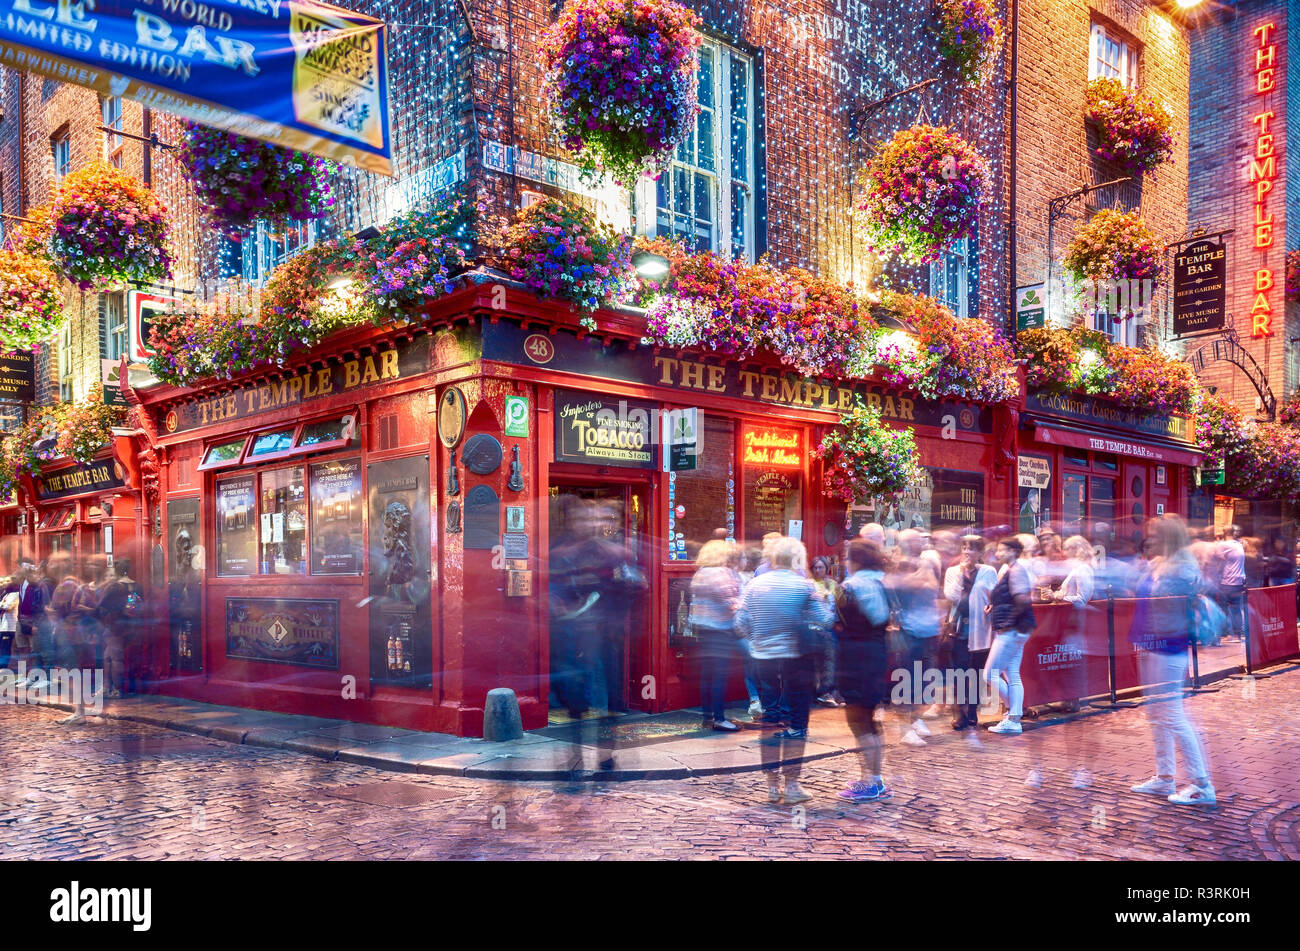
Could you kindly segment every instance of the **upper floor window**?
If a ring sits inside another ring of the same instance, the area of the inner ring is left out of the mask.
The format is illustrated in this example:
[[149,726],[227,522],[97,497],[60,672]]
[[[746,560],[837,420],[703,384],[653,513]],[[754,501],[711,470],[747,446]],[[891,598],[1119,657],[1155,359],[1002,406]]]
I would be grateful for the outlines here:
[[[101,108],[104,127],[120,132],[123,128],[122,99],[118,97],[110,97],[102,100]],[[113,166],[122,169],[123,153],[123,137],[119,134],[105,133],[105,144],[106,156]]]
[[289,222],[279,226],[281,230],[273,231],[262,221],[258,221],[253,240],[243,240],[241,249],[243,277],[246,282],[261,285],[278,265],[294,257],[302,251],[314,245],[318,239],[318,226],[316,221]]
[[1123,38],[1115,31],[1095,22],[1091,30],[1089,80],[1100,78],[1118,78],[1126,87],[1136,87],[1138,78],[1138,51],[1135,45]]
[[1094,312],[1091,321],[1093,329],[1105,334],[1116,344],[1133,347],[1137,345],[1137,329],[1138,321],[1135,315],[1127,308],[1117,308],[1117,312],[1112,314],[1105,309],[1100,309]]
[[930,264],[930,295],[949,308],[956,317],[978,317],[978,238],[963,238],[946,249],[939,259]]
[[51,141],[54,176],[57,181],[71,172],[71,152],[70,133],[65,130],[56,135]]
[[107,348],[107,358],[118,362],[127,351],[127,324],[123,296],[120,292],[104,295],[105,308],[104,315],[106,331]]
[[58,359],[59,400],[67,401],[73,399],[72,358],[72,321],[68,320],[64,322],[59,334]]
[[677,149],[670,166],[656,182],[643,181],[637,188],[636,202],[643,230],[652,236],[681,238],[694,250],[710,250],[728,257],[739,257],[752,261],[755,256],[756,157],[758,129],[755,93],[755,68],[752,58],[719,42],[706,39],[700,48],[698,70],[700,111],[694,132]]

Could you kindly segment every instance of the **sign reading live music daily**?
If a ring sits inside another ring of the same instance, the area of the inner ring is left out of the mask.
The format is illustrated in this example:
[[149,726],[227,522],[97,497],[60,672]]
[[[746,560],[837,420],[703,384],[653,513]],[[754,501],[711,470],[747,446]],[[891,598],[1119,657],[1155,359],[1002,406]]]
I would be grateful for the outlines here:
[[0,356],[0,401],[23,402],[32,402],[35,398],[35,373],[32,352],[19,350]]
[[126,486],[126,473],[116,460],[96,460],[89,464],[80,464],[71,468],[43,474],[35,480],[37,498],[43,501],[119,488]]
[[301,149],[375,172],[392,175],[385,26],[379,20],[309,0],[0,0],[0,65],[91,88],[103,96],[125,96],[145,106],[290,148]]
[[191,403],[182,404],[169,411],[163,421],[163,428],[168,434],[196,429],[218,423],[233,421],[343,393],[374,384],[407,378],[429,370],[429,337],[423,336],[392,349],[338,362],[275,381],[246,387]]
[[607,344],[591,334],[580,339],[575,334],[559,331],[553,334],[532,332],[504,320],[493,323],[485,317],[482,323],[482,358],[489,360],[677,390],[687,394],[739,398],[775,405],[839,413],[850,409],[856,396],[879,409],[884,419],[901,424],[940,427],[951,424],[959,432],[992,433],[992,411],[969,404],[925,400],[876,385],[858,382],[833,382],[785,371],[761,369],[733,361],[711,363],[698,356],[647,347],[629,348],[625,342],[613,341]]
[[1179,336],[1223,329],[1226,310],[1226,243],[1202,239],[1175,250],[1173,279],[1174,307],[1173,323],[1175,335]]

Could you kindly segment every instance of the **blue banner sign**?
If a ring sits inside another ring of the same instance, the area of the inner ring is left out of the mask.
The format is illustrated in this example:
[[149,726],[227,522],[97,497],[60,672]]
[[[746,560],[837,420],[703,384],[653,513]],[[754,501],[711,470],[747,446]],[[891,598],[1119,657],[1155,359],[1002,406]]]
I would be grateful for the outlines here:
[[128,97],[145,106],[383,174],[392,174],[384,23],[322,3],[275,0],[0,0],[0,65],[95,89],[100,95]]

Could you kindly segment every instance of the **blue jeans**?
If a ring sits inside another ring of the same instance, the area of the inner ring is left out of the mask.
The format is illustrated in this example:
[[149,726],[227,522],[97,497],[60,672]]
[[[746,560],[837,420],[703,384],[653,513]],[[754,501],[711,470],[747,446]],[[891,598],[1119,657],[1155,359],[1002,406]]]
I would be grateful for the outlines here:
[[705,719],[720,721],[725,719],[725,692],[735,637],[729,632],[712,633],[701,629],[699,655],[701,703],[702,714]]

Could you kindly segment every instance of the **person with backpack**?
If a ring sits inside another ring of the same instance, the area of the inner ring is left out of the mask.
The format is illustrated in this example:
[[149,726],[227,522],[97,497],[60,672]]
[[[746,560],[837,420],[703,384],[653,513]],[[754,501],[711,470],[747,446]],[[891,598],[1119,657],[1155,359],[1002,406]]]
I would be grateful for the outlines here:
[[847,723],[856,740],[860,753],[861,778],[840,792],[837,797],[850,802],[868,802],[892,798],[892,792],[883,780],[883,739],[874,713],[888,696],[887,631],[890,609],[884,584],[886,561],[879,548],[868,542],[855,541],[848,546],[847,562],[850,575],[841,586],[837,601],[840,623],[837,670]]
[[[800,803],[812,798],[798,784],[811,707],[815,661],[821,644],[812,628],[830,626],[835,612],[823,592],[807,579],[807,553],[801,541],[783,536],[769,548],[771,569],[757,577],[745,588],[736,620],[737,633],[748,638],[750,651],[757,663],[761,704],[766,712],[776,709],[783,688],[790,711],[789,728],[768,737],[760,744],[763,768],[768,782],[769,802]],[[779,784],[778,763],[784,758],[784,792]]]
[[994,639],[984,671],[984,678],[991,688],[996,688],[1000,699],[1008,712],[1000,722],[989,727],[990,732],[1005,734],[1021,734],[1024,692],[1020,676],[1020,668],[1024,647],[1036,625],[1032,604],[1033,581],[1023,560],[1024,544],[1017,536],[1006,536],[998,542],[996,557],[1001,567],[986,610],[990,616]]
[[[1218,796],[1209,776],[1204,749],[1196,727],[1188,717],[1183,700],[1183,685],[1186,679],[1194,603],[1201,584],[1198,565],[1190,550],[1190,540],[1184,522],[1171,512],[1149,523],[1156,553],[1138,587],[1139,603],[1129,632],[1138,654],[1141,676],[1147,693],[1164,692],[1173,684],[1174,696],[1145,705],[1153,735],[1157,774],[1132,788],[1134,792],[1162,796],[1172,803],[1183,805],[1215,805]],[[1176,749],[1182,756],[1191,783],[1178,791],[1176,784]]]

